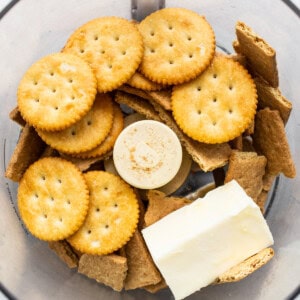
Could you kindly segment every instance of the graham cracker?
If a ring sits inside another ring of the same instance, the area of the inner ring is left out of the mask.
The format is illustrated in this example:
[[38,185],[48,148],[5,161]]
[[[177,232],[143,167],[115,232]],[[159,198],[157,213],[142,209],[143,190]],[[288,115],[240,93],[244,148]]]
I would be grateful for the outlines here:
[[144,227],[147,227],[156,222],[165,216],[174,211],[186,205],[191,203],[191,200],[184,198],[172,197],[168,197],[163,193],[159,191],[155,190],[149,190],[147,194],[147,196],[149,203],[144,218]]
[[211,171],[226,164],[229,158],[231,151],[231,149],[228,143],[216,144],[207,144],[195,141],[190,138],[185,134],[183,132],[176,123],[171,114],[165,110],[158,104],[152,101],[151,102],[154,108],[158,113],[162,121],[172,129],[181,141],[182,145],[191,156],[193,160],[197,163],[202,170],[206,172]]
[[243,139],[243,147],[242,151],[245,152],[255,152],[255,150],[252,142],[252,138],[249,136],[244,136]]
[[115,101],[120,104],[124,104],[128,106],[137,112],[143,115],[148,119],[156,120],[157,121],[161,121],[160,117],[159,117],[157,112],[155,111],[153,107],[149,102],[142,98],[137,96],[119,91],[115,94]]
[[44,150],[40,157],[40,158],[47,157],[54,157],[59,156],[59,155],[58,151],[47,145]]
[[264,78],[272,87],[277,87],[279,83],[278,73],[276,59],[276,51],[263,39],[259,36],[248,26],[244,22],[238,21],[236,25],[236,32],[238,43],[238,52],[246,56],[247,60],[247,65],[252,73],[258,74]]
[[270,173],[266,172],[263,177],[263,190],[268,192],[271,188],[273,184],[275,179],[276,179],[276,175],[268,174]]
[[274,250],[271,248],[265,248],[256,254],[245,260],[241,263],[233,267],[220,276],[218,278],[215,282],[215,283],[219,284],[231,282],[237,282],[251,274],[255,271],[260,268],[264,265],[271,260],[274,255]]
[[124,247],[126,255],[127,260],[128,268],[127,276],[125,280],[125,289],[128,290],[134,289],[149,285],[156,284],[162,281],[162,277],[160,273],[156,267],[149,252],[141,234],[138,230],[136,230],[129,242]]
[[145,286],[142,288],[151,293],[155,293],[159,291],[168,287],[168,286],[165,281],[164,279],[159,282],[159,283],[151,285]]
[[119,90],[130,94],[132,94],[141,97],[141,98],[149,100],[154,101],[159,104],[166,110],[171,110],[171,89],[162,90],[158,91],[146,91],[129,86],[125,85],[124,85],[117,89]]
[[24,173],[29,166],[38,159],[43,152],[46,146],[44,142],[41,139],[36,132],[34,128],[27,124],[22,130],[20,135],[19,140],[13,153],[9,163],[6,169],[5,176],[10,179],[17,182],[20,181]]
[[232,149],[242,151],[243,145],[243,136],[241,135],[237,137],[230,141],[229,143]]
[[88,170],[92,165],[104,159],[103,157],[85,158],[74,157],[60,152],[59,154],[60,156],[61,157],[71,162],[76,165],[79,169],[79,170],[83,172]]
[[74,268],[78,267],[79,259],[77,255],[73,250],[71,246],[64,240],[60,240],[62,241],[57,241],[49,242],[48,244],[51,249],[57,254],[62,261],[66,263],[69,268]]
[[140,89],[127,85],[123,85],[117,89],[119,91],[134,95],[147,100],[151,100],[151,98],[146,91]]
[[281,93],[279,89],[273,87],[262,79],[258,77],[254,79],[256,85],[258,96],[258,106],[259,108],[263,108],[268,107],[273,110],[278,110],[283,121],[285,125],[286,124],[289,118],[291,110],[292,110],[292,103],[285,98]]
[[18,108],[19,107],[15,107],[9,114],[9,118],[18,124],[23,127],[26,125],[26,121],[23,118]]
[[256,203],[259,207],[262,213],[264,214],[265,210],[265,204],[268,198],[268,191],[262,190],[260,194],[258,196],[256,200]]
[[232,46],[234,50],[236,53],[237,54],[245,56],[241,53],[242,51],[240,45],[238,41],[239,40],[235,40],[232,42]]
[[264,155],[267,159],[267,164],[266,171],[271,175],[277,175],[282,172],[286,177],[294,178],[296,175],[296,171],[285,132],[284,124],[282,120],[278,111],[266,108],[261,110],[256,114],[255,125],[255,131],[253,137],[253,141],[255,149],[260,153]]
[[171,110],[171,96],[172,90],[170,89],[164,89],[166,90],[146,92],[151,96],[151,97],[153,100],[154,101],[160,105],[166,110],[172,111]]
[[127,266],[127,258],[114,254],[105,255],[101,256],[84,254],[80,257],[79,263],[78,272],[87,276],[90,278],[94,279],[98,282],[109,286],[116,291],[120,291],[123,289],[128,267]]
[[239,63],[243,66],[246,67],[247,65],[247,61],[246,57],[242,54],[238,53],[234,54],[227,55],[227,57],[228,57],[235,61]]
[[225,183],[226,183],[232,180],[236,180],[250,197],[255,201],[261,192],[263,188],[263,183],[262,179],[265,172],[265,168],[267,163],[267,159],[263,156],[259,156],[254,152],[247,152],[233,151],[230,157],[228,170],[225,177]]

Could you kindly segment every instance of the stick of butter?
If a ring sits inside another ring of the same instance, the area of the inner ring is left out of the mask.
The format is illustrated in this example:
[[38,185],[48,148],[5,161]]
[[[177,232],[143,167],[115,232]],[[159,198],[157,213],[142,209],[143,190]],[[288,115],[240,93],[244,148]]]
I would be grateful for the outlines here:
[[210,284],[220,275],[234,266],[263,249],[273,244],[273,238],[268,226],[259,208],[240,186],[234,180],[210,192],[203,198],[199,198],[192,203],[170,214],[148,227],[142,230],[143,236],[155,263],[159,269],[176,299],[182,299]]

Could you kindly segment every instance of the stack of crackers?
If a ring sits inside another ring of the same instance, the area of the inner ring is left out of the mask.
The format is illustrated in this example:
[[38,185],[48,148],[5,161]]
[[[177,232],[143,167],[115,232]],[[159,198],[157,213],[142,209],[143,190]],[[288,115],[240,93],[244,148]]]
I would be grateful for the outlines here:
[[[192,11],[180,8],[168,8],[153,13],[139,24],[117,17],[104,17],[93,20],[78,28],[69,38],[60,53],[52,54],[41,59],[30,67],[19,84],[18,93],[18,105],[10,114],[11,119],[22,125],[20,138],[6,171],[6,177],[19,183],[18,204],[21,217],[32,234],[46,242],[70,268],[78,268],[78,272],[109,286],[117,291],[141,288],[153,293],[168,286],[153,262],[140,231],[173,211],[191,203],[190,199],[169,195],[157,190],[141,191],[133,188],[118,176],[107,171],[104,162],[111,158],[114,144],[124,125],[124,118],[128,113],[137,112],[144,118],[158,121],[167,125],[175,132],[188,156],[202,172],[213,172],[216,181],[213,187],[235,179],[263,211],[268,194],[277,175],[281,173],[290,178],[295,177],[296,173],[285,133],[285,127],[293,105],[280,93],[275,50],[245,24],[237,21],[236,30],[237,39],[233,44],[236,54],[226,55],[216,52],[214,31],[204,17]],[[215,279],[215,283],[236,282],[252,273],[270,260],[274,254],[273,248],[263,250]]]

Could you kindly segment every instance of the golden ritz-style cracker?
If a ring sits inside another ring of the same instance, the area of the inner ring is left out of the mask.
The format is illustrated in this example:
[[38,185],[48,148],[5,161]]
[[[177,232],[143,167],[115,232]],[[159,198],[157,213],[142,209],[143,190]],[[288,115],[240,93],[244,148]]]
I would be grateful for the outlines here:
[[87,185],[80,171],[71,163],[60,158],[49,157],[40,159],[34,163],[27,169],[20,182],[18,192],[18,205],[21,217],[27,227],[32,234],[40,239],[48,241],[53,241],[62,240],[70,236],[77,231],[84,221],[88,210],[89,203],[88,190]]
[[94,103],[96,92],[96,78],[90,66],[83,60],[75,55],[63,53],[56,53],[42,58],[31,66],[22,78],[17,91],[18,107],[23,118],[31,125],[42,130],[52,131],[65,129],[75,123],[88,112]]
[[[118,291],[142,288],[152,293],[167,287],[166,281],[153,261],[141,231],[175,211],[183,208],[216,187],[235,179],[263,212],[268,193],[277,175],[282,172],[288,177],[294,177],[296,173],[284,128],[293,105],[280,93],[275,50],[245,24],[239,21],[236,26],[237,39],[234,43],[235,55],[225,55],[215,52],[216,41],[213,29],[203,16],[184,8],[166,8],[151,14],[139,24],[119,17],[99,17],[81,26],[72,33],[60,53],[48,55],[31,66],[25,74],[18,87],[18,105],[9,116],[24,128],[5,174],[10,180],[19,181],[18,204],[21,217],[26,226],[35,237],[45,241],[69,267]],[[127,124],[146,118],[162,122],[172,129],[179,139],[185,154],[181,167],[188,161],[184,178],[195,172],[213,172],[214,181],[190,193],[185,197],[173,193],[178,182],[182,183],[182,174],[178,171],[177,180],[155,190],[139,190],[133,188],[119,177],[113,163],[113,150],[116,139]],[[218,276],[212,284],[240,281],[267,263],[274,255],[273,248],[265,248]]]
[[141,61],[143,53],[143,40],[135,24],[125,19],[117,17],[102,17],[93,20],[83,25],[74,32],[68,40],[63,50],[64,53],[71,53],[80,57],[89,63],[96,75],[97,81],[98,92],[102,93],[114,90],[129,80],[133,76]]
[[215,51],[215,35],[210,25],[204,17],[190,10],[179,8],[166,8],[155,12],[144,19],[138,26],[143,37],[145,50],[143,59],[140,66],[140,72],[153,81],[164,85],[179,84],[190,80],[202,72],[208,65],[212,59]]
[[104,141],[112,127],[113,117],[113,105],[111,97],[107,94],[97,94],[94,104],[87,114],[75,124],[63,130],[50,132],[42,130],[37,130],[37,132],[44,141],[53,148],[64,153],[71,154],[76,154],[88,151],[94,148]]
[[255,115],[257,102],[257,94],[255,85],[253,80],[246,70],[238,63],[227,57],[216,55],[212,63],[202,74],[192,81],[173,88],[172,99],[172,107],[174,118],[181,129],[194,140],[210,144],[226,142],[233,139],[241,134],[251,123]]
[[134,232],[137,226],[139,214],[138,204],[136,196],[132,188],[119,177],[115,175],[102,171],[91,171],[83,175],[86,181],[90,192],[90,203],[88,213],[83,225],[74,235],[68,238],[68,242],[75,248],[80,251],[88,254],[101,255],[107,254],[119,249],[128,241]]
[[113,121],[112,127],[109,133],[106,137],[104,141],[101,143],[95,148],[89,151],[85,152],[78,153],[77,157],[83,158],[87,158],[100,157],[105,154],[112,149],[117,138],[124,126],[124,120],[122,112],[119,106],[114,103],[113,108],[113,118],[112,123]]

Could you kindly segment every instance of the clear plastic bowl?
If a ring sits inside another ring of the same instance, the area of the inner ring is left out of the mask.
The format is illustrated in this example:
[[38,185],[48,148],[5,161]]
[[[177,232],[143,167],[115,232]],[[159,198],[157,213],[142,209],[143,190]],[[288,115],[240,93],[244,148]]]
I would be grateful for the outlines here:
[[[2,287],[18,298],[23,299],[154,299],[173,299],[168,288],[154,295],[140,290],[118,293],[70,269],[48,248],[47,244],[32,237],[26,230],[20,221],[16,205],[16,195],[17,185],[2,176],[18,139],[19,127],[8,119],[8,113],[16,106],[16,90],[20,79],[28,67],[36,60],[50,53],[59,51],[63,46],[68,36],[80,25],[93,18],[106,15],[116,15],[131,19],[131,0],[99,0],[80,1],[72,0],[24,0],[19,2],[14,0],[11,8],[1,15],[0,28],[0,64],[1,76],[0,85],[1,127],[0,131],[2,152],[1,161],[0,260],[0,280]],[[299,81],[300,75],[300,33],[299,11],[294,11],[287,5],[287,1],[274,1],[270,0],[258,1],[224,0],[205,1],[181,0],[166,0],[166,7],[176,6],[189,8],[204,15],[214,28],[218,45],[232,52],[231,43],[235,37],[234,27],[237,20],[242,20],[268,41],[276,49],[280,78],[280,87],[283,94],[293,102],[294,108],[286,128],[291,150],[299,172],[300,160],[296,152],[300,145],[300,101],[299,103],[300,87]],[[189,299],[283,299],[291,296],[300,287],[300,187],[299,176],[292,180],[279,176],[272,193],[267,215],[267,220],[275,239],[275,258],[264,267],[240,282],[207,287],[189,297]]]

